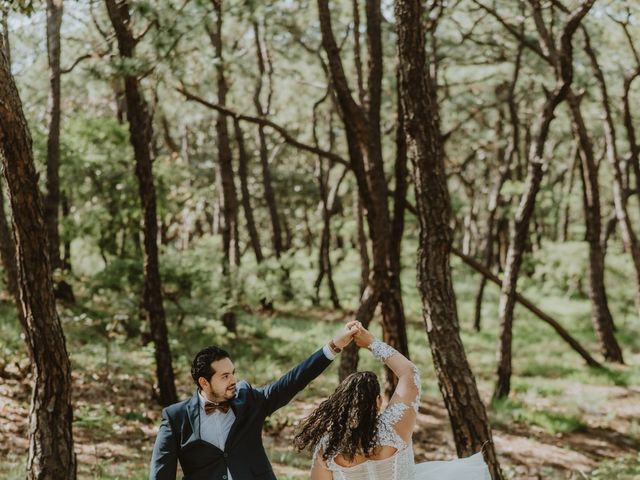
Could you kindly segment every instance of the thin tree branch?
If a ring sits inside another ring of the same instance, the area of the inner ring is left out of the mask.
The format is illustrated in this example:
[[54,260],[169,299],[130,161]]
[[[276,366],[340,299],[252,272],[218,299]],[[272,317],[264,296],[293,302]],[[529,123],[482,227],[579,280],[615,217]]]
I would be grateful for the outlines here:
[[350,163],[338,154],[304,143],[298,140],[289,132],[283,127],[268,119],[237,113],[226,107],[209,102],[201,97],[187,91],[185,87],[182,86],[175,89],[189,100],[193,101],[232,118],[251,123],[269,127],[276,131],[288,144],[304,151],[318,155],[350,168]]

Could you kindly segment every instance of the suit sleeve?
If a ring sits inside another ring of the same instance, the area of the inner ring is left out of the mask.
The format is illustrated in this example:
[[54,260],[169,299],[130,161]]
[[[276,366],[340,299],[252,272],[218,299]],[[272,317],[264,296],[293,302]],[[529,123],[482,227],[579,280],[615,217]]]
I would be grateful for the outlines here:
[[265,399],[265,404],[266,416],[270,416],[273,412],[287,404],[298,392],[304,388],[330,365],[331,361],[324,353],[322,349],[320,349],[298,365],[290,370],[275,382],[256,390],[263,395]]
[[173,434],[169,417],[165,409],[162,413],[162,420],[153,451],[150,467],[149,480],[175,480],[177,472],[178,448],[176,440]]

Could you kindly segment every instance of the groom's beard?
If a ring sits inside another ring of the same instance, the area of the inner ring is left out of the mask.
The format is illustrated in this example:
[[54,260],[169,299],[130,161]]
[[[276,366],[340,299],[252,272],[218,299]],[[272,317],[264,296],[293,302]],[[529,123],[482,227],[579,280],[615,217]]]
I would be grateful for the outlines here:
[[212,391],[208,396],[210,400],[216,402],[227,401],[235,398],[236,394],[236,385],[234,385],[221,392],[222,391]]
[[230,400],[234,398],[236,394],[236,387],[234,384],[233,386],[226,390],[225,393],[224,398],[228,400]]

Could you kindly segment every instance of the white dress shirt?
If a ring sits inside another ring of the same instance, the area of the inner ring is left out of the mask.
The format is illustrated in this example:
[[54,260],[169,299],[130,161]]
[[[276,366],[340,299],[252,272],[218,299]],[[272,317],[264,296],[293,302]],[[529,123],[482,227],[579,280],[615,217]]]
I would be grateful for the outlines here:
[[330,360],[334,360],[336,356],[336,355],[329,346],[328,344],[323,346],[323,352],[326,357]]
[[[199,390],[200,416],[200,431],[202,440],[211,444],[224,451],[227,438],[231,428],[235,420],[235,414],[231,408],[224,414],[218,409],[208,416],[205,412],[205,404],[209,402]],[[324,345],[323,350],[324,355],[330,360],[335,359],[336,355],[328,345]],[[229,470],[227,470],[228,480],[233,480]]]
[[[227,438],[231,428],[235,420],[235,414],[231,408],[225,413],[218,410],[207,416],[205,412],[205,404],[209,402],[199,391],[200,407],[200,428],[201,438],[205,441],[212,444],[224,452]],[[227,471],[228,480],[233,480],[228,469]]]

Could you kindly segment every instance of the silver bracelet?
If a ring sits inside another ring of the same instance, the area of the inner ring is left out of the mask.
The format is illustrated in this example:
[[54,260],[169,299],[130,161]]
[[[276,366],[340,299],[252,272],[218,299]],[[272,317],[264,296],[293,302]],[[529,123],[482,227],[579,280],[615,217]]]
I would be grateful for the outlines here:
[[381,341],[376,339],[369,345],[369,349],[370,349],[374,357],[382,361],[387,359],[396,353],[398,353],[396,349]]

